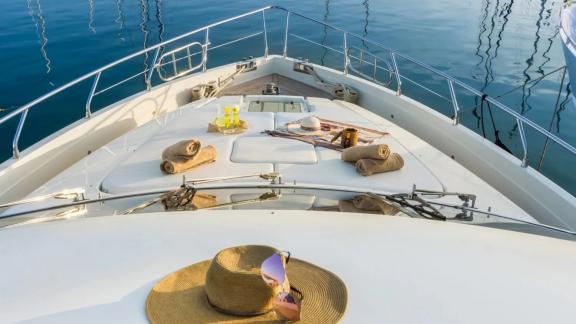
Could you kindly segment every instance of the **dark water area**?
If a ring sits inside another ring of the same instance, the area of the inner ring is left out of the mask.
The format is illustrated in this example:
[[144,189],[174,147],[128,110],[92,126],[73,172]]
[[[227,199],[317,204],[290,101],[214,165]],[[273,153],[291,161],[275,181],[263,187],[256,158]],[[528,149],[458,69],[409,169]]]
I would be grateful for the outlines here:
[[[276,1],[272,3],[264,1],[90,0],[4,0],[0,17],[0,116],[88,72],[122,57],[201,26],[271,4],[276,4],[369,38],[426,63],[465,82],[502,102],[572,144],[576,145],[576,109],[569,94],[567,77],[562,84],[562,71],[551,73],[565,65],[559,34],[559,14],[562,4],[561,0],[398,0],[376,1],[372,0]],[[19,143],[22,149],[84,116],[84,106],[92,81],[86,81],[31,109]],[[461,122],[492,141],[499,141],[518,157],[523,155],[518,129],[513,119],[493,107],[481,106],[479,100],[462,89],[455,88],[461,108]],[[529,163],[571,192],[576,193],[576,177],[570,169],[576,159],[557,144],[549,144],[543,161],[544,138],[526,126]],[[403,82],[403,93],[426,104],[448,116],[454,115],[446,81],[407,61],[398,59],[400,73],[408,79]],[[289,54],[342,70],[343,56],[289,35]],[[263,39],[256,37],[210,52],[209,66],[233,62],[250,55],[263,56]],[[291,34],[303,36],[325,46],[342,49],[342,35],[294,16],[290,24]],[[211,31],[211,42],[215,45],[262,30],[259,15]],[[142,56],[101,75],[101,89],[149,67],[151,56]],[[92,106],[97,110],[119,99],[146,89],[142,76],[95,98]],[[283,45],[285,15],[277,11],[266,16],[271,54],[281,54]],[[12,155],[11,145],[18,117],[0,126],[0,161]],[[365,42],[353,41],[349,44],[386,58],[386,52]],[[377,78],[394,89],[395,83],[379,70]],[[353,60],[356,69],[370,73],[365,65]],[[187,40],[203,40],[203,34]]]

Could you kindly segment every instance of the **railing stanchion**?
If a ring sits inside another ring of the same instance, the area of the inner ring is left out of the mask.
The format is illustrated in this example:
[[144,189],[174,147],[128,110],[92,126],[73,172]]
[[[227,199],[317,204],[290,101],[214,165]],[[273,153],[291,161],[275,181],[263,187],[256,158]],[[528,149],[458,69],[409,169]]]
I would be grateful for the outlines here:
[[85,118],[87,119],[91,118],[91,103],[94,96],[95,90],[96,92],[97,86],[102,72],[98,72],[95,77],[88,97],[87,100],[85,110],[86,108],[85,114]]
[[27,117],[28,111],[28,109],[25,109],[22,113],[15,134],[12,145],[13,151],[13,158],[17,160],[20,156],[20,152],[18,146],[19,141],[24,124]]
[[523,122],[518,118],[516,118],[516,122],[517,124],[523,150],[523,156],[521,166],[525,168],[528,164],[528,151],[527,142],[524,129]]
[[265,48],[264,55],[265,58],[268,58],[269,52],[268,42],[267,31],[266,21],[265,10],[263,10],[262,13],[263,27]]
[[210,28],[206,28],[205,39],[205,43],[203,47],[203,63],[202,72],[206,72],[207,68],[208,54],[208,47],[210,42],[209,37],[209,32]]
[[394,52],[390,52],[395,74],[397,83],[397,94],[398,96],[401,95],[401,87],[402,83],[395,56],[395,54]]
[[373,64],[374,66],[372,78],[374,82],[376,80],[377,72],[377,59],[378,58],[374,57],[374,64]]
[[178,73],[176,58],[175,53],[174,51],[171,55],[172,57],[172,63],[173,67],[174,75],[177,75]]
[[[559,89],[551,120],[548,128],[548,132],[552,132],[551,131],[555,117],[559,107],[560,99],[564,85],[567,67],[568,66],[564,66],[563,72]],[[540,170],[542,166],[545,155],[546,154],[550,139],[547,135],[545,141],[543,148],[539,161],[537,168],[537,170]]]
[[157,62],[161,47],[158,47],[155,52],[152,63],[150,67],[150,72],[149,70],[145,78],[147,91],[150,91],[151,89],[151,81],[153,74],[154,69]]
[[343,43],[344,61],[344,74],[346,75],[348,74],[349,64],[348,49],[347,38],[347,34],[345,31],[343,34]]
[[288,47],[288,35],[289,27],[290,11],[287,11],[286,18],[285,32],[284,36],[284,40],[283,57],[285,58],[287,57]]
[[460,111],[459,106],[453,84],[452,80],[447,79],[452,102],[454,111],[453,125],[458,125],[459,123],[459,113]]
[[191,69],[192,69],[192,61],[191,56],[190,47],[186,47],[187,54],[188,68]]

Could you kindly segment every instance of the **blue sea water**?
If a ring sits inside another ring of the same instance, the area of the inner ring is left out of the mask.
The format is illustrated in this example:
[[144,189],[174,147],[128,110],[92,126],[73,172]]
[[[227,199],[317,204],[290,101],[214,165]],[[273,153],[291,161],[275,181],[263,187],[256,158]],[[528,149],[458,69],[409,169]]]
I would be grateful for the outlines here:
[[[562,71],[538,79],[565,65],[558,33],[559,15],[562,4],[560,0],[307,0],[252,1],[112,0],[3,0],[0,15],[0,116],[81,75],[117,59],[206,24],[271,4],[282,6],[369,38],[424,62],[463,81],[492,96],[499,96],[504,103],[576,146],[576,108],[570,99],[567,80],[562,84]],[[92,82],[85,82],[30,110],[20,143],[21,150],[66,125],[84,116],[84,105]],[[522,156],[522,147],[515,121],[495,109],[479,108],[478,102],[461,89],[456,89],[462,108],[462,123],[494,141],[494,127],[499,130],[498,137],[516,156]],[[541,166],[542,172],[571,192],[576,193],[576,177],[570,169],[576,160],[559,146],[551,144]],[[289,35],[289,55],[341,69],[343,57]],[[209,66],[236,61],[247,55],[260,56],[264,53],[262,37],[251,39],[210,52]],[[342,35],[295,17],[291,21],[291,32],[331,47],[341,48]],[[434,91],[445,98],[450,97],[445,81],[400,58],[399,69],[404,76]],[[258,31],[262,20],[254,17],[210,32],[213,45]],[[452,114],[451,103],[405,80],[403,93],[420,100],[448,116]],[[143,78],[136,78],[124,85],[95,98],[93,105],[95,111],[121,98],[144,89]],[[102,88],[148,67],[151,57],[142,57],[102,76]],[[285,16],[280,12],[267,15],[271,53],[282,53]],[[14,119],[0,126],[0,161],[10,157],[12,139],[18,119]],[[530,166],[538,167],[545,139],[527,127]],[[351,45],[385,56],[382,50],[363,42],[351,41]],[[378,73],[379,80],[386,82],[386,73]]]

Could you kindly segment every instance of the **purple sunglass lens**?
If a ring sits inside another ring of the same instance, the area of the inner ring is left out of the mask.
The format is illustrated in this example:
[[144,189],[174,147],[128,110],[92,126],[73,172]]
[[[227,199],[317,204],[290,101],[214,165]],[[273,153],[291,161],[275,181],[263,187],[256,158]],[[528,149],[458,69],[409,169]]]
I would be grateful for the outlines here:
[[285,278],[285,270],[282,258],[278,253],[274,253],[274,254],[265,260],[264,261],[261,266],[261,274],[263,279],[268,285],[272,286],[283,285]]
[[278,294],[274,302],[274,309],[279,316],[286,320],[291,321],[298,321],[300,318],[300,307],[294,298],[288,293],[283,292]]

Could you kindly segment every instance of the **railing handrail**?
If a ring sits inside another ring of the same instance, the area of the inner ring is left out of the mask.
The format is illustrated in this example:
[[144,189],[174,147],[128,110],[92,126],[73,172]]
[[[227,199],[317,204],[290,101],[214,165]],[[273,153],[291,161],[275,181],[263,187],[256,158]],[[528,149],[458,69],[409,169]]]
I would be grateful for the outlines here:
[[[423,68],[456,84],[469,91],[476,96],[483,97],[484,93],[474,88],[466,83],[455,78],[427,64],[386,46],[380,43],[332,25],[316,19],[308,17],[298,13],[289,10],[280,6],[273,6],[274,8],[286,11],[286,12],[323,25],[330,28],[341,32],[379,47],[382,49],[418,65]],[[576,155],[576,149],[571,145],[519,113],[508,107],[496,99],[486,96],[485,100],[493,104],[516,119],[536,130],[543,135],[551,139]]]
[[216,22],[193,30],[152,46],[139,51],[124,57],[106,65],[81,76],[66,84],[49,92],[0,118],[0,125],[13,117],[55,95],[79,83],[126,61],[179,40],[210,28],[218,26],[228,22],[248,16],[273,8],[275,6],[267,6],[262,8]]
[[[452,92],[454,83],[472,94],[482,98],[514,118],[519,125],[519,131],[523,131],[523,125],[527,125],[566,149],[576,155],[576,148],[565,141],[494,98],[488,96],[464,82],[457,79],[435,68],[408,55],[403,54],[378,42],[327,23],[290,10],[280,6],[271,5],[213,23],[193,30],[124,57],[81,76],[66,84],[45,94],[0,118],[0,125],[19,114],[27,112],[27,110],[75,85],[92,77],[96,77],[95,85],[102,72],[106,71],[122,63],[156,49],[156,58],[161,48],[176,41],[206,30],[206,39],[211,28],[258,13],[262,13],[265,20],[265,10],[276,9],[286,12],[286,28],[284,38],[284,55],[287,54],[288,23],[291,15],[297,16],[343,33],[345,42],[343,46],[347,47],[347,38],[352,37],[375,46],[389,53],[391,57],[398,85],[401,84],[401,77],[396,64],[396,56],[417,65],[445,79],[449,84],[453,101],[455,97]],[[524,156],[523,165],[525,165],[527,153],[527,146],[525,142],[525,134],[520,134],[523,140]],[[345,58],[345,67],[343,71],[347,72],[349,61],[347,49],[343,47]],[[457,124],[459,106],[454,102],[455,116],[454,124]],[[21,133],[22,119],[16,134]],[[89,114],[89,107],[91,96],[87,104],[87,117]],[[149,72],[150,77],[154,69],[153,65]],[[90,96],[94,95],[95,87],[93,87]],[[266,25],[264,21],[264,32],[266,35]],[[266,56],[268,46],[266,37]],[[396,93],[400,94],[400,85]]]

